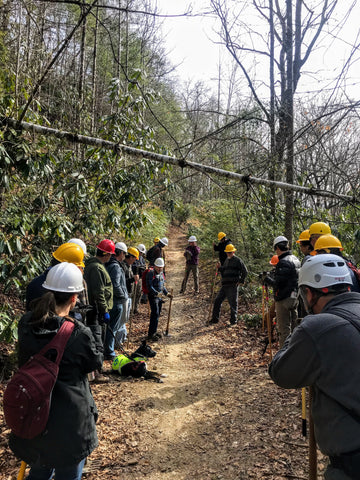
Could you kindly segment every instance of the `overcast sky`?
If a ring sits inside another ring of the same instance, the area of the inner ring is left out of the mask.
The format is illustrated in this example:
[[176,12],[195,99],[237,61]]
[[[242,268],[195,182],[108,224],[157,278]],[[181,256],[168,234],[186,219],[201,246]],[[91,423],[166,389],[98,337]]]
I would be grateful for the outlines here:
[[[219,40],[216,32],[219,28],[215,18],[210,16],[199,17],[175,18],[166,18],[163,22],[162,32],[165,36],[166,46],[171,63],[178,66],[177,73],[182,80],[202,80],[215,89],[217,84],[216,79],[218,75],[219,60],[223,66],[222,76],[226,76],[226,67],[230,62],[230,55],[224,47],[213,43]],[[313,64],[306,64],[306,70],[318,71],[316,82],[320,75],[331,78],[336,77],[335,69],[341,65],[346,55],[344,51],[347,42],[353,41],[359,29],[360,6],[358,5],[348,21],[347,26],[341,33],[342,41],[329,43],[327,52],[325,47],[317,57]],[[174,15],[184,13],[192,3],[192,13],[198,13],[209,11],[209,0],[153,0],[157,5],[161,13]],[[356,89],[351,90],[352,94],[358,90],[360,81],[360,66],[358,62],[353,67],[349,83],[357,83]],[[315,78],[310,75],[306,81],[299,85],[305,92]],[[347,9],[353,0],[340,0],[339,6]],[[338,18],[342,18],[339,12]]]

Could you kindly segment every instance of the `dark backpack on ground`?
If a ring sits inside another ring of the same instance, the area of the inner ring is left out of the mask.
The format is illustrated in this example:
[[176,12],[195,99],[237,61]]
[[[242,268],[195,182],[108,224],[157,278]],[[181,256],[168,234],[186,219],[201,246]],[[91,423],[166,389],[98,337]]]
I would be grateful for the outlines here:
[[[21,438],[28,439],[32,439],[40,434],[46,429],[50,408],[52,391],[57,379],[60,364],[66,344],[75,326],[73,322],[65,320],[57,333],[51,341],[40,350],[40,352],[34,355],[13,375],[4,392],[3,407],[5,418],[7,424],[14,434]],[[56,360],[49,359],[49,355],[53,359],[56,352]]]
[[149,293],[148,285],[147,280],[147,276],[149,272],[149,271],[153,271],[154,276],[155,275],[154,268],[152,267],[148,267],[142,274],[142,283],[141,281],[142,287],[142,292],[146,295],[150,294]]

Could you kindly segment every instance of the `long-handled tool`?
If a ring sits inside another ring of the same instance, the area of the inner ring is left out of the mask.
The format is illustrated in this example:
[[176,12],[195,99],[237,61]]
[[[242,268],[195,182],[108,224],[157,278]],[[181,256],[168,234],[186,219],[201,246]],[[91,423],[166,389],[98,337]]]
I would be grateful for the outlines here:
[[270,314],[269,297],[268,287],[266,286],[265,285],[266,303],[267,307],[266,312],[266,319],[268,334],[269,350],[270,356],[270,360],[272,360],[272,319]]
[[305,438],[307,435],[307,431],[306,408],[306,389],[304,386],[301,390],[302,402],[302,434]]
[[262,288],[262,331],[264,334],[265,330],[265,286],[263,283]]
[[310,387],[309,390],[309,480],[317,480],[317,449],[315,436],[314,431],[314,425],[311,410],[313,394],[313,387]]
[[169,327],[170,321],[171,311],[173,296],[173,290],[172,288],[170,292],[171,296],[169,306],[168,316],[166,329],[165,334],[165,336],[170,336],[169,333]]
[[216,263],[215,270],[215,275],[214,275],[211,289],[210,302],[209,309],[207,317],[207,320],[210,321],[210,317],[212,312],[213,299],[215,290],[215,286],[218,273],[218,267]]
[[21,461],[20,469],[17,478],[17,480],[23,480],[24,478],[25,472],[27,465],[27,463],[23,461]]

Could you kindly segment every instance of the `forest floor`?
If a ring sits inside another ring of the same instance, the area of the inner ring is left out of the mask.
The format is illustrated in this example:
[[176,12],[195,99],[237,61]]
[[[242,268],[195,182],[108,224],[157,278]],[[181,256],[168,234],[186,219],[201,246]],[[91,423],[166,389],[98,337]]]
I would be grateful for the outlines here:
[[[174,227],[169,232],[169,246],[166,252],[167,284],[174,292],[168,336],[151,345],[158,353],[147,362],[148,369],[160,375],[161,381],[126,378],[110,372],[110,363],[104,363],[110,379],[109,383],[91,385],[99,413],[98,430],[99,446],[90,456],[83,475],[84,480],[116,480],[124,478],[128,480],[187,480],[308,479],[308,440],[302,437],[301,402],[300,391],[279,389],[268,376],[269,350],[262,356],[264,336],[260,329],[246,328],[242,322],[230,328],[228,303],[223,304],[221,322],[215,325],[206,326],[209,309],[211,279],[206,274],[206,266],[201,267],[199,295],[194,295],[191,276],[186,295],[179,294],[184,268],[183,248],[187,245],[186,232]],[[8,430],[0,410],[0,479],[16,480],[20,464],[7,447]],[[128,351],[133,352],[147,333],[149,313],[147,305],[141,305],[140,312],[133,316],[132,334]],[[158,330],[165,330],[168,317],[169,300],[164,305]],[[260,305],[247,306],[239,299],[240,313],[254,313],[262,309]],[[325,460],[318,451],[318,471],[320,479],[324,470]],[[0,386],[1,395],[4,388],[4,381]]]

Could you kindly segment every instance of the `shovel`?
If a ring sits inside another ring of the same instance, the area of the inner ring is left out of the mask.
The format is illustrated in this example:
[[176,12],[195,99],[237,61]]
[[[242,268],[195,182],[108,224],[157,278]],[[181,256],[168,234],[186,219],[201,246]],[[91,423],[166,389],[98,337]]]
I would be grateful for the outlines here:
[[[166,330],[165,332],[165,336],[170,336],[169,333],[169,327],[171,311],[173,296],[170,299],[168,315]],[[170,293],[173,295],[173,289],[171,289]]]

